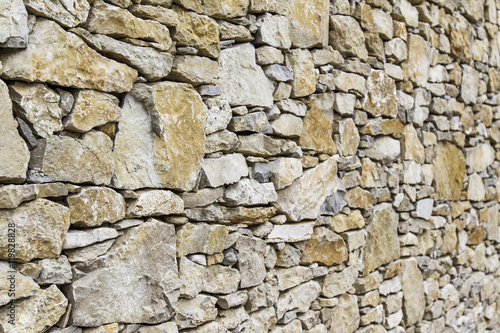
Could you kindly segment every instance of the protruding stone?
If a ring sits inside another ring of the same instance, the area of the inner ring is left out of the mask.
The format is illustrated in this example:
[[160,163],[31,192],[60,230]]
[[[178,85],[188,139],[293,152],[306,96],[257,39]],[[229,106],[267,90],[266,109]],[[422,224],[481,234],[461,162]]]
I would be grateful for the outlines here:
[[271,163],[271,174],[270,179],[273,183],[276,189],[279,190],[284,188],[290,185],[298,178],[302,175],[303,170],[302,163],[299,159],[293,158],[279,158]]
[[246,206],[259,205],[264,205],[276,201],[278,197],[276,192],[272,183],[260,183],[257,181],[252,179],[244,178],[235,184],[228,186],[225,191],[224,195],[224,199],[227,204],[233,206],[237,206],[242,205]]
[[232,48],[222,50],[219,59],[219,81],[218,85],[221,87],[222,93],[221,98],[225,99],[232,105],[237,106],[241,105],[250,106],[259,106],[270,107],[273,103],[274,84],[269,80],[262,69],[255,62],[255,50],[253,44],[246,44],[242,44]]
[[278,209],[287,215],[290,220],[295,221],[299,221],[305,219],[314,219],[318,217],[320,208],[326,199],[331,193],[335,186],[335,182],[337,170],[335,159],[331,158],[316,167],[308,170],[301,177],[296,180],[288,187],[282,190],[278,191],[278,199],[275,205]]
[[400,144],[399,140],[394,139],[388,136],[383,136],[381,137],[376,137],[374,145],[370,148],[365,150],[366,155],[370,158],[376,160],[385,162],[389,162],[394,161],[400,156],[401,150]]
[[88,1],[84,0],[72,0],[68,2],[60,1],[32,0],[26,0],[25,3],[27,9],[31,14],[48,18],[55,21],[64,27],[69,28],[82,24],[86,21],[91,7]]
[[236,242],[236,246],[239,252],[238,268],[241,274],[241,279],[240,288],[245,288],[258,285],[263,282],[266,275],[265,258],[264,258],[266,250],[266,244],[262,239],[240,236]]
[[209,225],[205,223],[200,223],[194,224],[188,223],[181,228],[177,233],[177,256],[179,257],[193,253],[202,253],[209,254],[220,253],[223,251],[228,231],[227,227],[219,225]]
[[396,94],[396,88],[394,80],[387,75],[384,71],[372,71],[372,72],[367,81],[367,96],[363,106],[365,110],[374,117],[385,116],[394,118],[397,115],[398,109],[397,110],[398,100]]
[[309,50],[295,49],[291,51],[291,53],[286,55],[286,64],[292,68],[294,76],[294,80],[292,82],[292,97],[298,98],[299,97],[303,97],[311,94],[315,92],[316,85],[318,78],[318,73],[314,67],[314,61],[312,55]]
[[190,55],[177,55],[174,60],[172,70],[168,78],[177,81],[186,82],[195,85],[216,83],[218,74],[218,63],[205,57],[194,56]]
[[4,235],[9,235],[8,229],[15,225],[15,237],[16,249],[14,257],[10,256],[8,251],[9,237],[0,238],[0,258],[4,260],[13,259],[22,262],[27,262],[36,258],[42,259],[49,258],[56,258],[60,256],[64,240],[70,224],[69,208],[45,199],[38,199],[24,204],[13,210],[0,210],[0,226]]
[[28,44],[28,35],[29,31],[28,22],[28,14],[22,0],[2,0],[0,3],[0,10],[3,14],[0,20],[0,47],[11,48],[26,48]]
[[353,17],[341,15],[334,15],[330,17],[330,39],[329,43],[345,57],[354,56],[361,58],[363,60],[367,60],[368,56],[368,52],[366,48],[364,35],[358,22]]
[[[218,312],[215,306],[218,298],[206,295],[199,295],[190,300],[180,299],[175,307],[176,311],[176,321],[180,329],[196,327],[206,322],[214,320],[217,316]],[[219,332],[216,330],[214,331],[205,331],[208,332]]]
[[340,141],[339,150],[342,156],[355,155],[359,144],[360,140],[359,132],[353,120],[349,118],[349,119],[339,121],[339,125],[338,128],[340,136]]
[[461,192],[465,174],[465,159],[461,151],[451,143],[438,143],[436,150],[436,157],[434,161],[434,184],[436,191],[435,195],[437,200],[459,200],[461,196]]
[[245,16],[249,5],[249,0],[229,0],[219,1],[213,0],[209,1],[197,0],[176,0],[175,2],[183,6],[184,8],[195,11],[195,12],[217,18],[222,18],[224,19]]
[[0,132],[2,133],[0,141],[0,150],[2,153],[2,157],[0,160],[0,182],[5,182],[5,181],[17,183],[22,182],[26,179],[26,174],[30,157],[29,151],[27,145],[21,137],[17,129],[18,125],[16,121],[14,120],[12,112],[12,104],[7,87],[3,81],[0,81]]
[[397,229],[398,225],[398,217],[390,204],[381,204],[376,206],[373,214],[369,221],[369,224],[367,228],[367,237],[364,249],[364,255],[363,259],[364,265],[364,276],[370,273],[380,266],[399,258],[400,254],[400,248]]
[[111,239],[118,237],[118,233],[115,229],[106,227],[102,227],[100,228],[95,228],[83,230],[70,230],[66,235],[63,246],[63,249],[72,249],[85,247],[97,243],[102,242],[106,240]]
[[271,124],[274,134],[278,136],[287,137],[300,137],[303,129],[303,122],[301,118],[294,116],[290,114],[282,114],[275,120]]
[[418,267],[417,262],[413,257],[412,259],[402,260],[401,263],[400,274],[399,274],[402,286],[403,296],[403,306],[404,320],[406,325],[409,326],[413,325],[421,321],[424,315],[426,306],[426,302],[424,294],[424,285],[422,273]]
[[289,49],[292,42],[290,36],[290,23],[287,17],[279,15],[266,14],[259,18],[257,24],[259,27],[257,41],[277,48],[284,49]]
[[278,225],[274,225],[272,232],[267,236],[267,242],[271,243],[290,242],[298,242],[311,239],[312,235],[314,231],[314,222],[306,222],[302,223],[298,223]]
[[344,241],[341,237],[325,227],[316,227],[310,240],[307,240],[302,248],[301,264],[305,264],[308,265],[316,262],[323,265],[330,266],[343,263],[344,261],[348,259],[348,252]]
[[402,145],[403,151],[403,158],[406,160],[412,160],[418,163],[423,164],[425,161],[425,152],[424,147],[421,142],[419,138],[415,129],[412,124],[409,124],[404,127],[404,144]]
[[470,167],[472,172],[482,172],[492,165],[495,159],[495,150],[487,143],[477,145],[476,147],[466,149],[466,163],[468,167]]
[[349,267],[340,272],[330,272],[325,278],[322,288],[322,295],[329,298],[344,294],[352,288],[352,286],[358,277],[358,270],[354,267]]
[[[428,80],[429,74],[429,70],[431,62],[430,55],[430,46],[428,42],[424,40],[421,36],[410,34],[408,48],[409,46],[408,57],[406,63],[408,70],[409,78],[417,85],[421,87],[425,86]],[[399,0],[403,2],[408,2],[405,0]]]
[[73,277],[70,264],[67,257],[63,255],[56,259],[44,259],[36,262],[41,266],[42,270],[39,276],[36,280],[37,283],[41,285],[47,285],[54,284],[59,285],[71,283]]
[[99,226],[104,222],[114,223],[124,218],[125,214],[125,201],[120,194],[108,188],[96,187],[89,187],[82,189],[79,194],[68,196],[67,201],[69,206],[70,212],[71,223],[78,226],[91,227]]
[[318,298],[321,288],[319,284],[315,281],[310,281],[300,285],[291,289],[285,293],[281,294],[278,300],[277,305],[277,314],[278,320],[288,311],[296,309],[299,312],[303,312],[307,311],[310,307],[312,302]]
[[322,94],[314,95],[308,106],[308,110],[303,121],[303,128],[299,142],[301,147],[306,150],[313,150],[321,153],[334,154],[336,151],[335,143],[332,137],[333,131],[333,110],[332,110],[335,97],[333,93]]
[[[173,315],[173,305],[178,300],[180,286],[177,269],[177,263],[175,253],[175,231],[173,226],[156,220],[151,220],[140,225],[126,230],[124,235],[119,238],[108,252],[94,261],[83,264],[78,269],[89,272],[69,285],[68,292],[69,297],[73,304],[72,319],[74,325],[83,326],[98,326],[105,323],[122,322],[131,322],[153,324],[166,321]],[[131,288],[140,292],[141,298],[137,294],[128,292]],[[147,271],[147,280],[143,279]]]
[[29,43],[27,49],[21,52],[8,51],[0,53],[0,60],[4,67],[2,76],[8,79],[35,82],[46,82],[55,85],[86,89],[94,89],[109,92],[125,92],[131,90],[133,81],[137,78],[137,71],[127,66],[106,58],[100,55],[89,47],[77,36],[64,30],[55,23],[39,17],[29,35]]
[[[3,306],[14,300],[25,298],[35,295],[40,289],[39,285],[30,277],[23,274],[17,271],[5,268],[0,270],[0,306]],[[12,288],[12,284],[15,286]],[[13,293],[12,289],[15,291]]]
[[339,298],[339,302],[338,306],[334,308],[332,320],[332,323],[335,323],[335,327],[341,332],[350,333],[354,332],[360,325],[360,317],[357,298],[355,295],[344,294]]
[[232,154],[228,155],[225,155],[219,158],[205,159],[202,168],[202,174],[201,183],[210,187],[218,187],[222,185],[235,183],[242,177],[248,176],[248,168],[244,156],[240,154]]
[[64,125],[67,130],[81,132],[86,132],[92,129],[92,128],[104,125],[110,122],[117,122],[120,117],[121,110],[118,104],[119,102],[117,98],[112,95],[92,90],[80,90],[75,95],[75,100],[73,108],[70,114],[65,119]]

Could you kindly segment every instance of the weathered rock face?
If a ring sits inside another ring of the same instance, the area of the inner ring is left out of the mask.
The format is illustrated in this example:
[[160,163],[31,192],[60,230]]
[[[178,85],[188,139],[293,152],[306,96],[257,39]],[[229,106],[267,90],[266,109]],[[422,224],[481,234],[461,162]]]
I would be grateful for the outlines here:
[[28,43],[28,35],[29,31],[28,24],[28,14],[22,0],[16,0],[12,1],[8,0],[3,0],[0,4],[0,9],[3,14],[0,20],[1,33],[0,34],[0,47],[13,48],[25,48]]
[[239,261],[238,265],[241,275],[240,287],[245,288],[255,286],[263,282],[266,275],[264,256],[266,251],[265,244],[263,240],[248,237],[240,236],[236,242],[236,246],[239,252]]
[[310,240],[306,241],[302,252],[301,263],[306,264],[310,264],[314,262],[328,266],[341,263],[347,260],[348,254],[344,240],[338,235],[326,228],[322,227],[316,227]]
[[9,316],[10,308],[5,306],[0,309],[1,318],[0,324],[5,331],[16,333],[27,332],[43,332],[57,323],[61,316],[65,313],[68,301],[61,291],[54,285],[46,289],[38,291],[34,296],[16,302],[16,316],[18,319],[14,320],[14,326],[9,320]]
[[409,40],[409,47],[407,64],[408,68],[408,73],[410,78],[416,85],[420,86],[424,86],[427,82],[429,75],[430,61],[430,45],[421,37],[417,35],[410,35]]
[[422,320],[425,310],[425,305],[426,303],[424,293],[424,287],[422,274],[417,265],[417,261],[415,259],[401,260],[400,278],[403,294],[403,304],[404,320],[406,325],[410,326]]
[[368,93],[364,105],[365,110],[374,117],[381,116],[395,117],[397,114],[397,104],[398,102],[396,94],[396,87],[393,79],[388,76],[384,71],[373,71],[367,81],[367,91]]
[[7,181],[16,183],[25,181],[27,169],[29,159],[29,153],[27,145],[20,136],[17,130],[18,125],[15,121],[12,114],[12,103],[9,97],[8,89],[4,82],[0,80],[0,127],[2,134],[0,141],[0,149],[2,153],[2,157],[0,160],[0,182],[5,182]]
[[333,94],[327,94],[315,95],[309,104],[308,109],[303,124],[303,128],[299,142],[300,146],[304,148],[314,150],[323,153],[332,154],[336,152],[336,148],[335,143],[332,137],[333,131],[333,111],[332,109],[335,98]]
[[[9,241],[9,237],[3,237],[0,241],[0,258],[4,260],[13,259],[22,262],[27,262],[35,258],[43,259],[46,258],[57,258],[61,253],[63,243],[70,224],[69,208],[45,199],[39,199],[23,204],[13,210],[0,210],[0,221],[2,230],[5,235],[10,234],[9,229],[15,228],[15,237]],[[16,249],[14,257],[9,257],[9,245],[13,240],[16,245]]]
[[55,1],[33,0],[28,0],[24,2],[27,9],[31,14],[42,16],[55,21],[64,27],[73,27],[84,23],[87,19],[90,9],[90,5],[88,1],[82,0],[73,0],[67,1],[61,0]]
[[[138,84],[123,111],[119,126],[120,130],[123,121],[124,132],[119,132],[115,142],[114,157],[117,168],[114,183],[117,187],[134,189],[146,186],[153,187],[163,186],[167,188],[189,190],[194,187],[201,167],[205,141],[204,130],[207,109],[197,92],[189,85],[169,82],[164,82],[151,85]],[[129,140],[143,134],[147,137],[138,139],[143,142],[136,142]],[[140,146],[144,155],[140,156],[135,155],[136,151]],[[135,107],[142,101],[142,110]],[[193,145],[185,145],[187,141],[193,142]],[[151,103],[145,103],[149,98]],[[141,124],[136,120],[142,119]]]
[[316,46],[326,46],[328,43],[328,29],[329,7],[329,2],[325,0],[314,1],[310,0],[293,0],[285,5],[289,5],[288,13],[288,17],[290,21],[290,34],[293,47],[308,48]]
[[292,97],[303,97],[314,93],[318,77],[318,73],[314,70],[314,61],[312,55],[308,50],[296,49],[286,56],[286,64],[291,67],[295,78],[292,83]]
[[181,198],[170,191],[160,190],[142,190],[135,192],[139,195],[137,199],[128,205],[126,213],[128,217],[157,216],[162,215],[178,214],[182,213],[184,208],[183,201]]
[[316,167],[305,172],[301,177],[296,180],[288,187],[282,190],[278,191],[278,199],[275,205],[279,211],[284,212],[291,221],[299,221],[305,219],[313,219],[319,217],[319,210],[322,204],[335,188],[335,183],[337,168],[335,160],[331,158]]
[[[117,239],[107,254],[94,261],[88,262],[79,266],[79,270],[88,273],[82,277],[75,280],[68,289],[68,297],[74,306],[71,315],[74,324],[82,326],[97,326],[111,322],[129,322],[155,324],[167,320],[173,315],[173,306],[177,301],[180,285],[178,277],[175,247],[175,234],[174,227],[153,219],[137,227],[127,229],[122,237]],[[133,286],[137,293],[129,293],[125,291]],[[146,271],[147,278],[143,279]]]
[[361,58],[363,60],[367,60],[368,54],[365,44],[365,39],[359,23],[352,17],[340,15],[332,15],[330,18],[330,39],[329,43],[345,57],[354,56]]
[[174,1],[187,9],[195,11],[195,12],[217,18],[231,18],[245,16],[247,9],[249,6],[249,0],[225,0],[221,1],[211,0],[207,1],[197,0],[176,0]]
[[[32,296],[38,293],[40,287],[33,279],[18,272],[11,270],[6,269],[2,269],[0,272],[1,281],[0,302],[0,306],[3,306],[14,300],[20,299]],[[14,294],[8,289],[11,289],[11,283],[15,284],[15,288],[16,292]]]
[[211,254],[220,253],[223,251],[228,233],[227,227],[219,225],[210,225],[203,223],[201,224],[187,224],[180,229],[177,234],[177,256],[182,256],[193,253],[202,253]]
[[[222,92],[221,98],[227,100],[231,105],[260,106],[270,107],[273,102],[273,97],[274,87],[272,81],[268,79],[264,72],[255,62],[255,48],[250,44],[243,44],[232,48],[222,50],[219,59],[219,78],[225,78],[219,80],[218,84],[221,88]],[[233,60],[238,58],[238,62]]]
[[399,258],[400,254],[400,247],[397,235],[397,230],[398,222],[397,215],[389,204],[383,204],[376,206],[375,210],[367,228],[367,237],[364,249],[364,256],[363,258],[364,268],[363,272],[365,275],[370,273],[380,266]]
[[456,200],[460,199],[460,196],[465,173],[465,159],[462,152],[455,146],[449,143],[441,143],[437,145],[436,152],[436,158],[434,162],[434,179],[437,199],[446,200]]
[[45,82],[56,85],[86,89],[94,89],[109,92],[122,92],[129,91],[132,87],[132,83],[137,76],[137,71],[127,66],[103,57],[90,48],[79,38],[73,34],[66,32],[55,23],[51,21],[39,18],[30,33],[28,48],[20,52],[10,51],[0,53],[0,60],[3,65],[2,78],[35,82]]

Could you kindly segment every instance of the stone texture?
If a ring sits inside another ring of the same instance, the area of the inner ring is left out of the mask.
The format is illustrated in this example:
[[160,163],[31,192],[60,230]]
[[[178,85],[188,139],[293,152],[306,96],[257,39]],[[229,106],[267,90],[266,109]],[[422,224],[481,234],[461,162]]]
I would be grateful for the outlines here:
[[12,114],[12,103],[9,97],[9,93],[6,84],[2,81],[0,81],[0,129],[2,133],[0,144],[0,149],[2,152],[2,159],[0,159],[0,182],[4,182],[7,181],[17,183],[22,182],[26,179],[26,175],[28,164],[30,158],[28,148],[26,144],[19,134],[17,129],[18,125],[15,121]]
[[15,326],[10,322],[9,311],[9,307],[2,307],[0,310],[0,324],[3,328],[5,332],[19,333],[24,332],[44,332],[57,323],[59,319],[66,311],[68,301],[61,291],[54,285],[44,290],[41,290],[31,297],[16,302]]
[[325,94],[319,94],[314,96],[308,106],[307,112],[303,121],[303,128],[299,142],[300,145],[303,149],[312,150],[322,153],[333,154],[336,152],[336,148],[335,143],[332,137],[333,131],[333,114],[332,109],[335,98],[333,93],[327,93]]
[[340,140],[339,150],[343,156],[354,155],[356,154],[360,140],[360,138],[357,127],[352,119],[346,119],[348,120],[343,120],[339,122],[339,126]]
[[43,84],[33,84],[16,82],[9,87],[13,105],[14,112],[31,125],[35,133],[39,136],[45,138],[51,135],[55,132],[60,132],[63,128],[61,121],[62,115],[62,111],[59,106],[60,98],[56,92]]
[[249,0],[225,0],[221,1],[211,0],[207,1],[197,0],[175,0],[175,2],[183,6],[184,8],[195,11],[195,12],[213,17],[220,18],[232,18],[236,17],[245,16],[247,9],[249,6]]
[[111,239],[118,237],[118,233],[115,229],[106,227],[102,227],[100,228],[95,228],[83,230],[69,230],[66,236],[64,241],[63,248],[65,250],[85,247],[93,244],[102,242],[106,240]]
[[[273,103],[273,99],[274,87],[271,80],[268,79],[264,72],[255,62],[255,49],[253,45],[247,43],[223,50],[221,52],[219,59],[219,77],[225,79],[219,79],[218,85],[221,87],[222,93],[221,98],[225,99],[233,106],[243,105],[248,106],[259,106],[270,107]],[[238,59],[238,61],[233,60]]]
[[272,183],[260,183],[256,180],[244,178],[238,182],[227,187],[224,194],[224,199],[227,204],[233,206],[237,206],[241,205],[245,206],[260,205],[264,205],[277,200],[278,196]]
[[[18,261],[27,262],[35,258],[56,258],[60,255],[65,236],[69,228],[70,223],[69,208],[45,199],[37,199],[23,204],[13,210],[4,210],[0,211],[0,218],[1,226],[5,235],[11,233],[7,230],[12,227],[12,222],[15,226],[15,237],[16,249],[14,258]],[[0,252],[1,259],[5,260],[9,259],[8,250],[8,237],[4,237],[1,241]]]
[[30,14],[38,15],[55,21],[64,27],[72,27],[83,24],[87,19],[90,9],[90,5],[88,1],[82,0],[74,0],[68,1],[60,0],[56,1],[36,0],[26,0],[24,3]]
[[[431,60],[429,56],[430,54],[430,45],[421,37],[417,35],[410,35],[409,40],[408,47],[409,49],[408,54],[408,58],[406,62],[408,70],[409,78],[418,86],[425,86],[428,80],[429,74],[430,62]],[[400,0],[403,1],[407,0]]]
[[259,28],[258,32],[257,41],[274,47],[282,49],[286,49],[290,48],[292,43],[290,35],[290,23],[288,18],[284,16],[277,15],[266,14],[259,18],[258,24]]
[[287,215],[290,220],[295,221],[299,221],[305,219],[313,219],[319,217],[319,210],[321,206],[334,189],[337,169],[336,161],[331,158],[316,167],[306,171],[301,177],[296,180],[288,187],[282,190],[278,191],[278,199],[275,205],[279,210]]
[[3,0],[0,4],[0,9],[3,14],[0,20],[1,33],[0,34],[0,47],[9,48],[25,48],[28,44],[28,35],[29,31],[28,24],[28,14],[22,0],[15,0],[11,1],[7,0]]
[[199,55],[214,58],[218,58],[220,53],[219,28],[215,20],[203,15],[199,15],[193,12],[185,10],[178,6],[174,6],[173,9],[178,15],[179,23],[176,27],[176,31],[173,37],[177,42],[179,46],[187,46],[195,48],[198,52]]
[[113,143],[109,137],[101,132],[95,131],[90,131],[83,135],[81,139],[77,139],[67,136],[52,136],[46,139],[44,147],[39,147],[41,151],[41,157],[36,160],[31,159],[32,165],[35,170],[39,170],[42,175],[53,181],[62,181],[78,183],[92,183],[96,185],[105,185],[109,184],[113,175],[115,168],[112,157],[112,148]]
[[487,169],[494,162],[495,158],[495,151],[489,144],[486,143],[475,146],[474,148],[466,148],[466,162],[467,166],[471,168],[471,171],[476,172],[481,172]]
[[[124,108],[120,122],[119,130],[123,119],[124,132],[119,132],[115,141],[114,158],[117,169],[114,180],[114,185],[121,188],[162,187],[185,190],[191,190],[195,185],[201,166],[205,143],[204,128],[207,109],[197,92],[190,85],[171,82],[162,82],[150,85],[138,85],[134,91],[135,96],[131,96],[128,105]],[[150,136],[135,142],[128,139],[144,135]],[[148,124],[138,123],[136,116],[150,122]],[[136,147],[141,147],[145,156],[136,154]],[[134,108],[140,101],[145,105],[141,109]],[[194,145],[185,145],[189,141]],[[178,97],[173,100],[172,96]]]
[[205,292],[219,294],[229,294],[237,291],[240,283],[241,277],[239,270],[224,266],[218,265],[213,265],[204,269],[204,280],[205,284],[203,289]]
[[65,118],[64,125],[65,129],[78,132],[86,132],[92,129],[92,128],[104,125],[110,122],[117,122],[120,117],[121,110],[118,104],[118,99],[112,95],[93,90],[80,90],[75,95],[75,102],[70,114]]
[[[172,306],[177,300],[179,293],[179,283],[175,253],[175,234],[174,227],[154,219],[137,227],[130,228],[117,240],[106,254],[95,261],[84,264],[78,269],[89,272],[82,277],[75,280],[68,289],[68,296],[73,305],[72,316],[73,324],[83,326],[96,326],[111,322],[131,322],[152,324],[162,322],[169,319],[173,314]],[[125,292],[131,288],[137,293]],[[147,272],[147,279],[144,281],[144,272]],[[119,254],[121,260],[116,260]]]
[[[206,322],[214,320],[217,316],[217,310],[215,306],[217,298],[206,295],[200,295],[190,300],[180,299],[176,306],[176,320],[179,328],[189,328],[196,327]],[[206,332],[218,332],[215,330],[209,331]],[[198,328],[196,331],[200,331]]]
[[325,278],[322,288],[321,294],[326,297],[331,298],[340,295],[344,294],[353,287],[352,286],[358,277],[358,271],[354,267],[350,267],[340,272],[330,272]]
[[22,202],[34,199],[36,198],[35,186],[31,185],[4,185],[0,187],[0,209],[9,209],[18,207]]
[[41,266],[42,270],[36,281],[40,285],[47,285],[54,284],[58,285],[72,283],[72,276],[71,267],[67,257],[65,256],[61,256],[56,259],[44,259],[37,262],[37,264]]
[[10,51],[0,53],[0,60],[3,65],[2,77],[13,80],[20,80],[34,82],[45,82],[56,85],[86,89],[94,89],[109,92],[122,92],[129,91],[132,87],[132,83],[137,76],[137,71],[127,66],[101,56],[85,44],[79,37],[65,31],[52,21],[38,18],[29,36],[28,48],[20,52]]
[[170,72],[169,78],[176,81],[186,82],[195,85],[212,83],[216,83],[218,72],[218,63],[205,57],[185,55],[186,56],[177,56],[174,61],[171,73]]
[[[1,281],[0,284],[0,305],[3,306],[14,300],[30,297],[37,294],[40,289],[39,285],[30,277],[18,272],[14,270],[6,269],[2,269],[0,272]],[[9,289],[14,289],[16,291],[14,293]],[[12,288],[11,288],[13,283],[14,287]]]
[[385,116],[394,118],[397,114],[398,109],[397,108],[398,100],[396,94],[396,88],[394,80],[387,75],[384,71],[372,71],[372,72],[367,81],[367,90],[368,94],[364,103],[364,109],[370,114],[375,117],[381,116]]
[[298,312],[304,312],[308,310],[313,300],[315,300],[319,294],[321,289],[319,285],[316,281],[310,281],[300,285],[291,289],[285,293],[280,296],[277,303],[277,315],[278,319],[282,318],[285,312],[292,310],[297,309]]
[[426,304],[424,293],[424,288],[423,277],[421,272],[417,265],[417,260],[413,259],[402,260],[400,272],[399,274],[401,282],[403,294],[403,305],[404,321],[407,326],[411,326],[421,321],[424,315]]
[[237,182],[242,177],[248,176],[248,168],[244,156],[240,154],[229,154],[231,155],[226,155],[219,158],[209,159],[205,159],[202,166],[202,178],[201,183],[211,187],[218,187],[225,184],[231,184]]
[[125,214],[125,201],[120,194],[108,188],[94,187],[83,188],[79,194],[69,196],[67,200],[70,212],[71,223],[81,227],[93,227],[98,226],[105,222],[113,223],[124,218]]
[[223,251],[228,233],[227,227],[219,225],[209,225],[205,223],[201,223],[194,224],[188,223],[181,228],[177,233],[177,256],[179,257],[193,253],[204,253],[209,254],[220,253]]
[[386,264],[400,257],[400,247],[397,234],[398,218],[390,204],[381,204],[376,206],[373,214],[369,221],[369,224],[367,228],[367,237],[364,249],[364,254],[363,258],[364,268],[363,272],[365,276],[373,271],[381,265]]
[[263,282],[266,275],[264,256],[266,251],[265,242],[260,239],[241,236],[236,240],[236,246],[239,252],[238,268],[241,274],[240,288],[246,288],[258,285]]
[[409,124],[404,127],[404,145],[402,145],[403,150],[402,154],[405,160],[412,160],[418,163],[425,163],[425,152],[424,147],[421,142],[413,125]]
[[296,49],[286,55],[286,64],[291,67],[294,75],[294,79],[292,82],[292,95],[290,96],[297,98],[309,95],[315,92],[316,85],[318,78],[318,74],[314,68],[314,61],[311,53],[308,50]]
[[350,333],[354,332],[360,325],[360,316],[358,308],[357,299],[355,295],[344,294],[339,298],[339,302],[338,306],[334,310],[332,320],[335,324],[338,329],[343,332]]
[[323,265],[330,266],[341,263],[348,259],[348,253],[346,245],[344,241],[341,237],[325,227],[316,227],[311,237],[311,239],[306,241],[302,249],[301,264],[309,265],[315,262]]
[[290,185],[298,178],[302,175],[303,171],[302,163],[299,159],[291,158],[279,158],[271,163],[272,167],[270,179],[273,183],[275,188],[278,190],[282,189]]
[[128,217],[141,217],[165,215],[176,214],[182,213],[184,208],[184,203],[182,199],[171,191],[163,190],[142,190],[136,192],[139,197],[128,205],[126,213]]
[[329,7],[329,2],[326,0],[313,1],[293,0],[288,3],[289,7],[287,15],[290,21],[290,35],[293,47],[304,48],[308,48],[316,46],[326,46],[328,42],[328,29]]
[[292,137],[290,138],[298,137],[301,135],[303,128],[303,122],[301,118],[294,116],[290,114],[282,114],[275,120],[271,124],[274,134],[278,136],[287,137]]
[[367,60],[368,56],[368,52],[365,45],[365,39],[359,23],[352,17],[340,15],[332,15],[330,18],[330,30],[329,43],[342,54],[343,57],[355,56],[360,58],[363,60]]
[[434,163],[434,176],[436,195],[436,199],[441,200],[456,200],[460,199],[460,196],[465,174],[465,159],[462,152],[457,147],[450,143],[439,143],[436,148],[436,157]]
[[400,155],[401,151],[400,142],[388,136],[380,136],[375,139],[374,145],[370,148],[365,150],[366,156],[372,159],[385,162],[395,161]]
[[267,242],[273,243],[288,242],[298,242],[306,240],[311,239],[313,232],[314,223],[310,222],[305,222],[303,223],[297,223],[282,225],[274,225],[272,232],[267,236]]

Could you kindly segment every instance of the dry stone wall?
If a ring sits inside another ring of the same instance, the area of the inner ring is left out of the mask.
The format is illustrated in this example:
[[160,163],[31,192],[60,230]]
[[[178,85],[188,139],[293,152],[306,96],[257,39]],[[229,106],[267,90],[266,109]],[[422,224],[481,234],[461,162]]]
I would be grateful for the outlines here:
[[0,332],[11,333],[231,333],[363,333],[500,332],[499,212],[500,184],[500,0],[0,0]]

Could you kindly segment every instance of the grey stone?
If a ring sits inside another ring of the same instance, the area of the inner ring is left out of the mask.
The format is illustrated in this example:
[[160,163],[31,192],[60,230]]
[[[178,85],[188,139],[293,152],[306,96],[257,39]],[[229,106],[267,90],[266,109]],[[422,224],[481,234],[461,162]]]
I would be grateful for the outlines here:
[[58,285],[72,283],[72,277],[71,266],[66,256],[61,256],[56,259],[45,259],[35,262],[43,268],[39,276],[36,280],[37,283],[41,285],[47,285],[54,284]]
[[103,227],[99,228],[84,230],[70,230],[67,234],[63,245],[63,249],[71,249],[84,247],[90,245],[110,239],[117,238],[119,235],[117,231],[112,228]]
[[200,184],[204,186],[214,187],[218,187],[222,185],[235,183],[242,177],[248,176],[248,168],[244,156],[240,154],[228,154],[230,155],[225,155],[219,158],[213,158],[205,159],[202,166],[202,172]]
[[245,205],[243,206],[262,205],[276,201],[278,197],[276,192],[272,183],[260,183],[257,181],[252,179],[244,178],[234,184],[228,186],[225,191],[224,198],[226,204],[233,206]]
[[241,279],[240,288],[246,288],[258,285],[263,282],[266,275],[265,261],[264,258],[266,245],[264,241],[257,238],[253,238],[242,236],[240,236],[236,242],[236,246],[239,253],[238,268],[241,274]]
[[0,20],[0,47],[11,48],[25,48],[28,44],[28,14],[22,0],[2,0],[0,3],[0,10],[3,14]]
[[267,66],[264,70],[266,75],[271,79],[276,81],[285,82],[293,80],[293,72],[292,68],[288,66],[284,66],[277,64],[272,64],[274,65]]

